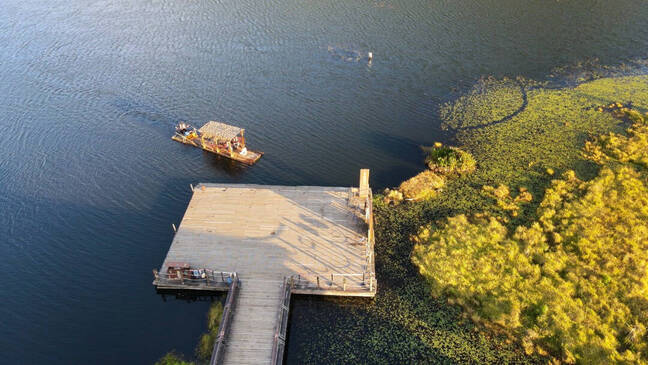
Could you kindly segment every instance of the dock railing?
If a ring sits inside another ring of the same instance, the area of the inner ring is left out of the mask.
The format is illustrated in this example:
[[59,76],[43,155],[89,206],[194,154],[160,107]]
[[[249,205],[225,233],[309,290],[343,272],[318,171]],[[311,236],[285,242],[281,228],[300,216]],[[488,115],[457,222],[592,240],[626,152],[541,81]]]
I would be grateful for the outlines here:
[[[373,203],[373,197],[371,189],[368,189],[366,199],[360,199],[359,190],[355,188],[351,188],[349,192],[348,204],[353,206],[361,212],[364,223],[367,225],[367,234],[365,240],[365,263],[363,272],[356,274],[340,274],[332,273],[330,279],[330,285],[341,286],[345,291],[349,288],[354,291],[354,283],[350,278],[356,278],[355,290],[365,290],[374,291],[376,287],[374,252],[375,241],[374,226]],[[358,276],[362,278],[360,287],[358,289],[357,280]],[[321,286],[320,278],[318,276],[316,286],[317,287]],[[310,282],[308,285],[312,285]]]
[[358,188],[349,188],[348,204],[361,212],[363,221],[367,224],[367,235],[365,239],[365,261],[364,270],[359,273],[331,273],[324,276],[316,276],[312,280],[306,279],[310,276],[300,274],[291,276],[292,280],[292,288],[296,290],[340,290],[350,292],[366,292],[375,293],[377,286],[377,281],[375,275],[374,248],[375,242],[374,229],[373,198],[371,189],[369,189],[367,198],[360,200]]
[[272,349],[271,365],[278,365],[283,363],[283,355],[285,347],[286,335],[288,323],[288,318],[291,294],[294,282],[293,277],[285,277],[282,286],[283,297],[281,301],[274,332],[274,337]]
[[293,280],[292,288],[296,290],[336,290],[350,292],[375,292],[376,286],[376,280],[375,275],[371,272],[364,272],[362,273],[331,273],[326,276],[315,276],[314,280],[309,280],[306,275],[299,274],[291,276]]
[[371,189],[369,189],[367,198],[365,204],[365,215],[367,226],[367,239],[365,253],[366,259],[365,268],[365,272],[370,274],[371,276],[375,276],[374,249],[375,242],[374,229],[373,202],[373,198]]
[[185,289],[212,290],[229,290],[230,286],[237,275],[235,272],[220,271],[209,269],[199,269],[206,275],[197,277],[187,277],[182,274],[179,275],[177,271],[169,273],[167,272],[161,272],[154,269],[153,272],[154,278],[153,285],[160,288]]
[[236,296],[238,292],[239,281],[237,273],[233,273],[232,279],[233,279],[230,285],[223,310],[222,316],[219,325],[219,329],[218,336],[215,342],[210,361],[210,365],[222,364],[224,355],[225,354],[226,340],[231,326],[232,316],[236,303]]

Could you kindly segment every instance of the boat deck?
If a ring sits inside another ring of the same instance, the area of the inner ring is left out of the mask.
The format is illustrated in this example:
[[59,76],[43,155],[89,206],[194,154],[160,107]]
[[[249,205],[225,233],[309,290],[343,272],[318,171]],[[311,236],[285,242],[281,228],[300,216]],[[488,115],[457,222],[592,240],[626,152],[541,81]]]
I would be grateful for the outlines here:
[[262,156],[263,152],[255,151],[247,149],[247,154],[243,155],[238,152],[234,151],[231,156],[229,152],[222,152],[216,149],[213,149],[208,146],[202,146],[198,138],[191,139],[174,134],[171,138],[176,141],[185,144],[189,145],[229,158],[246,164],[251,165],[257,162]]

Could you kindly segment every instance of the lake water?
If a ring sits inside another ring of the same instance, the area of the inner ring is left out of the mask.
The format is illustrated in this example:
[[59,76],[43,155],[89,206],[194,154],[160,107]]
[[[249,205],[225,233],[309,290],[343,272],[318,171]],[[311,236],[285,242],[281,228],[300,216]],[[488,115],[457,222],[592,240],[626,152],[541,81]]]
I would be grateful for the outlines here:
[[[422,167],[418,145],[450,140],[453,135],[441,131],[437,108],[450,94],[484,75],[542,77],[556,67],[598,58],[600,63],[613,65],[646,55],[648,48],[648,3],[641,0],[598,1],[594,0],[529,1],[511,0],[260,1],[79,0],[4,0],[0,1],[0,343],[1,363],[98,364],[126,363],[149,364],[172,348],[190,354],[204,328],[208,302],[163,301],[151,285],[151,269],[160,266],[172,239],[171,223],[178,223],[190,198],[189,183],[206,182],[355,186],[360,167],[371,168],[373,188],[396,185]],[[178,119],[198,125],[212,118],[247,128],[248,147],[266,152],[258,164],[248,168],[169,140]],[[366,60],[369,50],[374,54],[373,63]],[[291,338],[305,335],[292,329]],[[314,305],[310,300],[297,305]]]

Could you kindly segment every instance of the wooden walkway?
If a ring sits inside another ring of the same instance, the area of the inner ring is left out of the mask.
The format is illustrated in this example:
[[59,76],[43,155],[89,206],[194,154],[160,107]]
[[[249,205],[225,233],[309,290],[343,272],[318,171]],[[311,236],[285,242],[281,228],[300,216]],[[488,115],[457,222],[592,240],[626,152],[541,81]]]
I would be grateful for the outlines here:
[[282,286],[283,280],[259,280],[242,278],[236,306],[236,313],[233,317],[231,329],[226,344],[224,364],[272,364],[272,352],[274,341],[274,332],[282,298]]
[[[228,275],[236,272],[240,281],[229,332],[225,341],[223,364],[266,364],[281,363],[281,358],[273,359],[275,353],[282,357],[285,332],[289,303],[285,303],[286,293],[282,288],[285,280],[291,280],[289,294],[302,294],[373,297],[376,292],[373,255],[373,219],[370,190],[368,198],[360,198],[358,188],[245,185],[201,184],[195,188],[189,205],[154,284],[161,289],[228,290]],[[193,268],[208,269],[207,278],[191,280],[170,280],[164,276],[170,262],[186,262]]]

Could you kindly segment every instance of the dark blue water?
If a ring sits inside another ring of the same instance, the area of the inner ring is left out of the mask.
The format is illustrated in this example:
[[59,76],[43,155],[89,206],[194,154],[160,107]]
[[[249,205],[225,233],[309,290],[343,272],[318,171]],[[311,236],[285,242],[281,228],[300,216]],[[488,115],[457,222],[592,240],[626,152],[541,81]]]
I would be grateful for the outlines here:
[[[205,326],[207,302],[163,301],[151,286],[151,269],[160,266],[173,235],[169,224],[179,222],[189,199],[189,184],[200,181],[355,186],[359,167],[370,167],[374,188],[395,185],[421,168],[418,145],[453,138],[440,130],[437,108],[458,85],[469,84],[481,75],[543,77],[555,67],[598,58],[602,64],[618,64],[645,55],[648,48],[648,3],[637,0],[603,1],[590,0],[540,1],[499,0],[451,1],[347,1],[311,0],[267,2],[250,1],[2,0],[0,4],[0,337],[0,363],[108,363],[150,364],[172,348],[190,354]],[[248,146],[267,153],[255,167],[245,167],[169,140],[173,125],[180,119],[199,124],[212,118],[247,128]],[[367,63],[366,53],[373,51],[373,63]]]

